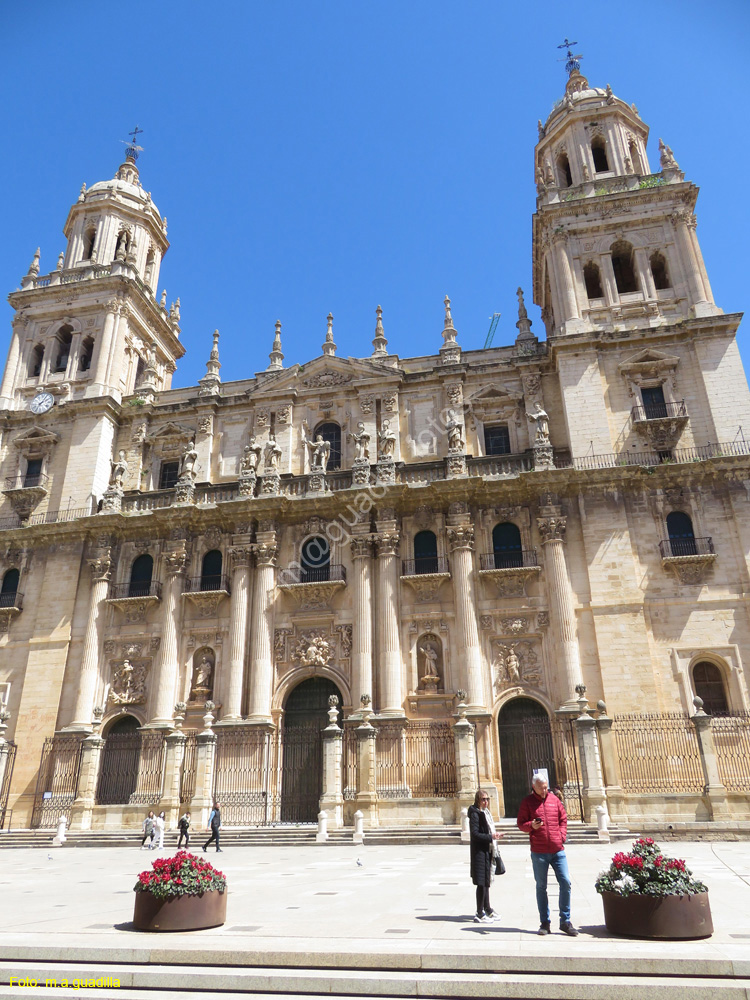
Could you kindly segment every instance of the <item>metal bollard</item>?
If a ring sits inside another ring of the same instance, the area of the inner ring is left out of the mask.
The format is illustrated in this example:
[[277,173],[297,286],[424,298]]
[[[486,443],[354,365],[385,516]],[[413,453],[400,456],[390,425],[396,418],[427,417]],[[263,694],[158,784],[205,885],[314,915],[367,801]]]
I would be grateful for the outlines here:
[[363,813],[359,810],[357,810],[354,815],[354,827],[353,842],[356,844],[363,844],[365,835],[364,832],[364,818]]

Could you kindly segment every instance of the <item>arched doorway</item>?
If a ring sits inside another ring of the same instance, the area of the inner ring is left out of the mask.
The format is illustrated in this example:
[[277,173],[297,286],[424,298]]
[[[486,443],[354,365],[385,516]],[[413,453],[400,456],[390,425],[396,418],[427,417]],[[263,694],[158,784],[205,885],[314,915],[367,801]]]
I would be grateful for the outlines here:
[[127,714],[116,719],[106,731],[96,797],[97,804],[127,804],[136,788],[138,778],[141,742],[139,733],[140,723],[134,716]]
[[507,702],[501,709],[498,716],[498,728],[505,817],[516,817],[521,800],[531,792],[531,779],[535,770],[547,768],[550,788],[556,784],[554,753],[550,722],[547,712],[539,702],[527,697],[518,697]]
[[327,678],[313,677],[300,683],[290,692],[285,705],[282,726],[282,768],[280,817],[282,822],[316,822],[322,792],[323,742],[322,731],[328,723],[327,713],[329,696],[336,695],[342,705],[341,693],[335,684]]

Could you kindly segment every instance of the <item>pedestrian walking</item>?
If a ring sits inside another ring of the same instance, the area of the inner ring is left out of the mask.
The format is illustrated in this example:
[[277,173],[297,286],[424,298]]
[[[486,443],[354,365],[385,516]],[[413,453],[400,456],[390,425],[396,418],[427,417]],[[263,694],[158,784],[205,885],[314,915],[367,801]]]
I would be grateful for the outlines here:
[[489,807],[489,797],[487,792],[481,788],[476,791],[474,803],[468,810],[470,834],[470,872],[473,883],[476,887],[476,912],[473,922],[484,923],[495,921],[497,914],[491,907],[489,891],[494,877],[496,861],[496,842],[504,835],[496,831]]
[[539,935],[550,934],[551,922],[547,891],[548,871],[551,866],[559,885],[559,908],[560,930],[570,936],[578,936],[578,931],[571,922],[571,886],[567,858],[564,848],[567,832],[567,816],[564,806],[558,797],[548,792],[548,780],[538,773],[532,780],[533,793],[522,800],[517,817],[517,827],[530,836],[531,860],[536,886],[536,896],[540,919]]
[[162,851],[164,847],[164,838],[166,821],[165,812],[162,811],[154,820],[155,832],[158,837],[157,843],[152,843],[152,848]]
[[150,840],[149,848],[150,847],[154,837],[154,815],[153,811],[149,811],[143,822],[142,827],[143,838],[141,844],[141,849],[149,849],[145,847],[146,839]]
[[177,848],[180,849],[184,837],[185,842],[185,848],[189,850],[189,841],[190,837],[189,832],[191,815],[189,811],[181,816],[178,822],[179,834]]
[[208,829],[211,832],[211,836],[203,847],[203,851],[207,852],[208,847],[214,840],[216,843],[216,851],[221,852],[220,839],[221,817],[219,802],[214,802],[213,808],[210,814],[208,824]]

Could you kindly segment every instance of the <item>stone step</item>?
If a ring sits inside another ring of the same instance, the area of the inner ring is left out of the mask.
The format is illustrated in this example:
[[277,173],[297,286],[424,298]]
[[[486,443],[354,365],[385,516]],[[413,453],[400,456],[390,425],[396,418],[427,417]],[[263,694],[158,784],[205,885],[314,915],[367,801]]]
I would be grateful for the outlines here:
[[[278,998],[282,996],[383,997],[501,997],[516,1000],[546,1000],[553,996],[562,1000],[640,1000],[644,997],[662,1000],[747,1000],[750,980],[709,975],[679,975],[673,962],[664,962],[664,974],[638,973],[638,960],[633,960],[631,970],[595,973],[569,968],[564,957],[551,964],[542,960],[534,971],[501,971],[506,962],[498,957],[491,964],[480,960],[472,970],[472,960],[465,958],[458,969],[452,961],[439,968],[418,968],[362,967],[342,965],[326,968],[268,965],[229,967],[219,962],[212,966],[172,964],[143,964],[131,962],[23,961],[0,961],[0,997],[18,996],[19,985],[10,985],[11,977],[30,983],[23,987],[23,997],[71,996],[71,983],[101,980],[101,986],[73,987],[76,996],[109,996],[121,998],[150,998],[167,992],[171,999],[221,996],[225,999],[250,995]],[[58,985],[67,979],[68,987]],[[250,951],[241,958],[252,958]]]

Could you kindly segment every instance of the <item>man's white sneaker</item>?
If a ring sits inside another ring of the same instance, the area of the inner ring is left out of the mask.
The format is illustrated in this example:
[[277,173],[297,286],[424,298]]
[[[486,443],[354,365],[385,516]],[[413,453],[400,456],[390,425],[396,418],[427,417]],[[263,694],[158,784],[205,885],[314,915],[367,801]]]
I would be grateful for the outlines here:
[[484,913],[476,913],[473,918],[474,923],[478,923],[489,922],[487,918]]

